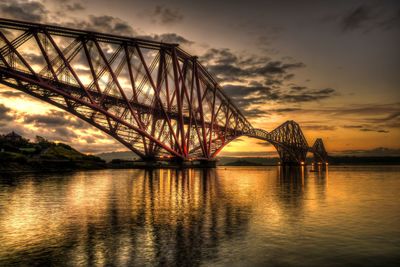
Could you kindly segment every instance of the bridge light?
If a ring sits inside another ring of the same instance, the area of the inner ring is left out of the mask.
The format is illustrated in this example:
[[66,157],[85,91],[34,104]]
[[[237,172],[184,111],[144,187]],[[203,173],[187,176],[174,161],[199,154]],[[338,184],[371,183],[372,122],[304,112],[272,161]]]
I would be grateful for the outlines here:
[[304,163],[305,162],[301,161],[301,165],[304,165]]

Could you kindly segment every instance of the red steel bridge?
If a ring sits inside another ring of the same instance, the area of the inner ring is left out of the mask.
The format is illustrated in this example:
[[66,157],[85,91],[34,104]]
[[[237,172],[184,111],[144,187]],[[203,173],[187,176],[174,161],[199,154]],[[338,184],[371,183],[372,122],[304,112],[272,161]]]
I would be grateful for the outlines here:
[[240,110],[224,92],[212,76],[198,61],[197,57],[191,55],[180,49],[178,45],[48,25],[38,24],[5,19],[0,19],[0,83],[19,90],[69,112],[111,136],[145,160],[157,160],[169,158],[183,161],[190,160],[213,160],[223,147],[233,140],[241,136],[254,137],[270,143],[276,148],[283,164],[304,164],[307,152],[312,152],[316,162],[326,162],[327,156],[322,139],[317,139],[313,146],[309,146],[298,124],[289,120],[270,132],[253,128]]

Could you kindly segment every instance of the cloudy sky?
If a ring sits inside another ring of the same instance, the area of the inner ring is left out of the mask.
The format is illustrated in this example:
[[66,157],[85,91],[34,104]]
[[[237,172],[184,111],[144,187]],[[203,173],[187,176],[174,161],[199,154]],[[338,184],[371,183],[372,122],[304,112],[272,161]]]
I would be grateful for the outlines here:
[[[232,97],[244,112],[253,126],[270,131],[288,119],[299,122],[310,144],[318,137],[322,137],[329,152],[341,154],[400,154],[400,1],[395,1],[207,1],[182,1],[88,0],[84,1],[68,0],[2,0],[0,4],[0,17],[83,28],[120,35],[137,36],[168,42],[178,43],[191,54],[199,56],[200,60],[218,80],[228,95]],[[14,130],[30,138],[38,134],[51,139],[69,143],[81,150],[90,153],[126,150],[123,146],[89,125],[51,106],[4,86],[0,86],[0,133]],[[248,138],[240,138],[224,149],[221,155],[275,155],[272,147]]]

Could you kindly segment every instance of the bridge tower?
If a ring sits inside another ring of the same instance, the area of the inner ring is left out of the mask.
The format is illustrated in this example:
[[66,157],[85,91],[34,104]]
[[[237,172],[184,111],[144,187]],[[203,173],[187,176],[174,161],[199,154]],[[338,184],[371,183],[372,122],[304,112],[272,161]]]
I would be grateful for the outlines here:
[[276,148],[280,158],[282,165],[298,165],[305,164],[306,157],[308,149],[308,145],[299,125],[295,122],[291,120],[284,123],[272,131],[268,135],[268,139],[274,146]]
[[314,163],[319,164],[317,163],[321,163],[323,164],[327,163],[328,157],[328,155],[325,149],[324,144],[321,138],[317,138],[314,144],[311,148],[311,152],[313,153],[314,157]]
[[305,164],[306,156],[309,149],[308,144],[300,127],[296,122],[290,120],[277,127],[277,128],[270,132],[260,129],[253,129],[245,134],[250,137],[252,137],[266,141],[272,144],[276,149],[279,155],[280,159],[280,163],[283,165],[300,165]]

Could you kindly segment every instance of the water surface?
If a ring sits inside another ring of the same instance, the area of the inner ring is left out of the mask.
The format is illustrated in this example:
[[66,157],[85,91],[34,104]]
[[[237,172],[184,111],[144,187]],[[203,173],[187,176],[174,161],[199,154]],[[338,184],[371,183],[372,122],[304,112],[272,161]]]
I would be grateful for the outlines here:
[[0,180],[0,266],[155,266],[328,266],[400,266],[400,167],[375,166],[359,167],[348,166],[344,167],[330,167],[328,172],[315,173],[302,169],[296,171],[284,170],[277,167],[233,167],[210,170],[110,170],[55,174],[26,174],[17,176],[3,175]]

